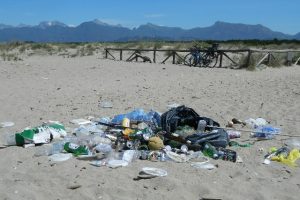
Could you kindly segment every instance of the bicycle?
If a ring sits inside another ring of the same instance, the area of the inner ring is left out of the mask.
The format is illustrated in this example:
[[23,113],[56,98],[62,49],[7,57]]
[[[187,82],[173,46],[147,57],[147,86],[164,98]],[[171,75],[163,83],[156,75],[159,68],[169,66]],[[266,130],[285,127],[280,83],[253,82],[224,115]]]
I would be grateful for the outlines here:
[[201,48],[194,47],[190,49],[190,53],[187,54],[184,58],[184,64],[189,66],[191,67],[192,66],[197,67],[195,66],[204,67],[215,67],[218,61],[219,56],[218,49],[219,44],[215,43],[211,45],[212,46],[204,50],[199,49]]

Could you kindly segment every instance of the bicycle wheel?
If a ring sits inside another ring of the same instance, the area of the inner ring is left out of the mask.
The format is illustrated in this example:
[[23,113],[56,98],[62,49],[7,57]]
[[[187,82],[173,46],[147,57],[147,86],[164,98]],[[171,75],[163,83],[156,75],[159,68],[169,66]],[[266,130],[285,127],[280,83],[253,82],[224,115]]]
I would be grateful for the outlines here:
[[197,62],[196,64],[196,60],[195,57],[191,54],[193,53],[191,53],[187,54],[184,58],[184,64],[190,66],[191,67],[192,66],[196,66]]
[[206,52],[204,56],[203,54],[203,58],[202,65],[205,67],[215,67],[218,61],[218,54],[207,54]]

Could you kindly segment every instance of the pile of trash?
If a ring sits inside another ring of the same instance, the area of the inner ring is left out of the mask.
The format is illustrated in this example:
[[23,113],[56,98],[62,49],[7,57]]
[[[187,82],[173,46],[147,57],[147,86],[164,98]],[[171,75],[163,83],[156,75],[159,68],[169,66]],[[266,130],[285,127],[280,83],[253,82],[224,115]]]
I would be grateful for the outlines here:
[[[125,114],[121,114],[117,115],[112,118],[108,117],[70,120],[70,122],[78,126],[68,134],[64,126],[58,122],[51,121],[34,128],[26,128],[22,132],[14,134],[8,139],[7,144],[27,147],[36,146],[36,151],[35,156],[48,156],[51,161],[64,161],[74,157],[83,160],[88,160],[91,165],[96,166],[107,166],[113,168],[127,166],[136,159],[156,161],[190,162],[191,166],[198,168],[212,169],[216,167],[213,164],[209,163],[209,159],[220,159],[225,161],[238,162],[243,162],[236,152],[227,146],[251,147],[251,144],[240,144],[233,139],[241,137],[241,131],[233,127],[238,124],[251,129],[251,136],[260,139],[273,139],[276,135],[280,134],[281,130],[272,126],[265,120],[261,118],[253,119],[249,119],[244,122],[235,118],[230,121],[226,127],[220,127],[219,123],[210,118],[202,117],[191,108],[182,105],[173,108],[162,114],[155,111],[146,112],[141,109],[137,109]],[[274,149],[266,157],[264,163],[269,164],[267,160],[275,160],[295,166],[294,162],[300,157],[299,149],[293,149],[282,148]],[[150,171],[155,174],[158,169],[147,169],[143,171]],[[160,171],[158,176],[166,176],[166,171]]]

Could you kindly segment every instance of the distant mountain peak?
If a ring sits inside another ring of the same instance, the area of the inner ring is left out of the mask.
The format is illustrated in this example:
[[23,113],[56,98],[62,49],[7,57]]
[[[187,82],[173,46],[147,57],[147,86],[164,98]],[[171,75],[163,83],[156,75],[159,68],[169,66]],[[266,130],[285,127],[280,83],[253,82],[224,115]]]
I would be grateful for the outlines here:
[[120,24],[115,25],[109,24],[98,19],[93,19],[95,20],[91,21],[92,23],[103,26],[119,27],[124,27]]
[[57,21],[43,21],[41,22],[40,22],[38,26],[40,28],[44,28],[42,29],[55,26],[66,27],[67,27],[67,25],[61,22]]
[[155,27],[160,26],[149,22],[148,23],[144,25],[149,26]]
[[95,18],[92,22],[98,25],[103,25],[107,26],[110,25],[106,23],[101,21],[102,20],[96,19]]
[[0,31],[1,29],[12,28],[14,26],[3,24],[0,23]]
[[27,24],[20,23],[20,24],[15,27],[21,28],[28,27],[33,27],[31,25],[27,25]]
[[248,39],[292,39],[300,39],[300,33],[295,35],[290,35],[274,31],[260,24],[253,25],[238,23],[231,23],[220,21],[216,21],[213,25],[206,27],[198,27],[190,29],[183,29],[179,27],[171,27],[149,23],[141,25],[137,28],[130,29],[117,25],[112,25],[97,19],[85,22],[84,22],[77,26],[70,26],[58,21],[42,21],[39,25],[31,26],[22,24],[17,26],[11,26],[3,24],[0,24],[0,42],[5,41],[17,40],[24,41],[51,42],[83,42],[106,41],[124,41],[150,39],[182,41],[201,40],[217,40]]

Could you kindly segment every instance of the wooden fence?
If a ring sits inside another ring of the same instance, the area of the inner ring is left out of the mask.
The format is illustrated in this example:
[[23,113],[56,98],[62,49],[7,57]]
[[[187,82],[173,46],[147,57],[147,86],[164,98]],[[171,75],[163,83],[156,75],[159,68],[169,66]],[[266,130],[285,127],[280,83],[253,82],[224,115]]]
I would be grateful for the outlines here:
[[[165,53],[163,61],[160,63],[165,64],[166,60],[172,59],[172,64],[177,64],[176,60],[180,59],[182,62],[185,58],[178,53],[183,53],[187,54],[190,53],[190,50],[184,50],[174,49],[170,50],[166,49],[144,49],[114,48],[105,48],[105,58],[107,59],[109,58],[115,60],[124,60],[129,62],[136,61],[150,62],[157,63],[157,52],[163,52]],[[294,58],[293,53],[300,53],[300,50],[268,50],[246,49],[229,50],[225,50],[219,49],[221,50],[214,51],[219,55],[218,59],[219,59],[217,67],[223,67],[223,59],[225,58],[229,60],[233,64],[237,67],[241,67],[233,58],[228,55],[229,53],[234,54],[238,53],[242,53],[246,55],[246,60],[243,66],[249,66],[251,57],[255,53],[259,53],[263,54],[262,58],[254,65],[257,66],[264,62],[270,62],[271,58],[276,59],[273,55],[275,53],[287,53],[287,59],[288,63],[293,64],[298,64],[300,60],[300,55],[296,59],[295,63],[292,63],[292,59]],[[131,52],[129,57],[124,59],[122,54],[125,52]],[[149,56],[142,55],[143,52],[152,52],[152,58],[148,57]],[[118,56],[114,56],[113,52],[118,52],[119,58],[117,59]],[[200,50],[200,52],[207,52],[207,50]]]

